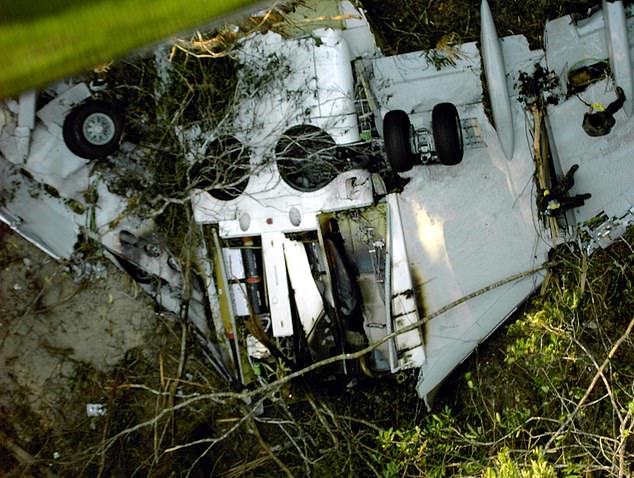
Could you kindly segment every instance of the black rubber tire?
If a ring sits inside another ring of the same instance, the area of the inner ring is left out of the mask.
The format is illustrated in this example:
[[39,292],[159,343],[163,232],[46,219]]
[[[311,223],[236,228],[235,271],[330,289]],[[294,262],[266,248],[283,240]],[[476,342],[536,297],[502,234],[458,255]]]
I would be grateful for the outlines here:
[[456,107],[451,103],[440,103],[434,106],[432,113],[432,129],[436,152],[440,163],[447,165],[454,165],[458,164],[462,161],[464,152],[462,131],[460,123],[460,119]]
[[416,162],[416,158],[411,148],[411,138],[412,130],[410,121],[407,113],[401,110],[392,110],[385,115],[383,121],[383,133],[386,156],[393,171],[398,172],[405,172],[410,170]]
[[[66,116],[63,126],[63,134],[64,140],[69,150],[78,156],[87,159],[102,158],[114,153],[118,150],[123,131],[124,121],[123,115],[119,109],[111,103],[98,100],[89,100],[76,107]],[[104,142],[94,141],[85,135],[85,126],[87,121],[93,120],[100,117],[105,123],[107,133],[104,134]]]

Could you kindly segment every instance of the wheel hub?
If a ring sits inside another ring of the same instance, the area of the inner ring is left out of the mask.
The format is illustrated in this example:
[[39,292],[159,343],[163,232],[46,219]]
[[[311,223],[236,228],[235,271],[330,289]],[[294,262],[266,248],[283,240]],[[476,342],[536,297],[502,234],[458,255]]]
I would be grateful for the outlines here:
[[115,125],[113,120],[106,114],[97,112],[88,115],[84,121],[83,128],[82,128],[84,136],[91,144],[98,146],[104,145],[110,142],[115,136]]

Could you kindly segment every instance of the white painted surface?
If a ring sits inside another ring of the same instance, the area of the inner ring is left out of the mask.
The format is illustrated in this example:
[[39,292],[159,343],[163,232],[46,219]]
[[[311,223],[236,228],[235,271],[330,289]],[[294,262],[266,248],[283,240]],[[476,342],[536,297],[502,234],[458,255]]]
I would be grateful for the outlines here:
[[256,34],[246,39],[238,53],[240,62],[244,65],[238,89],[238,103],[231,132],[244,143],[249,145],[265,143],[272,140],[276,142],[285,129],[300,124],[312,124],[326,130],[339,145],[360,140],[354,104],[354,88],[350,52],[341,32],[327,29],[313,31],[316,38],[285,39],[274,33],[262,35]]
[[16,164],[23,164],[29,156],[31,145],[31,140],[32,132],[35,126],[36,90],[31,90],[21,94],[18,102],[19,106],[17,122],[14,132],[16,151],[16,155],[13,161]]
[[[387,197],[388,209],[388,247],[390,258],[391,273],[389,278],[390,282],[391,317],[393,331],[397,332],[419,321],[419,315],[405,242],[405,233],[400,212],[398,196],[390,193]],[[396,370],[419,367],[425,362],[425,354],[423,346],[422,329],[416,329],[399,335],[395,339],[395,345],[397,352],[398,364]]]
[[[592,197],[588,199],[583,207],[574,210],[575,221],[580,223],[588,220],[604,211],[610,217],[620,217],[634,204],[631,197],[634,186],[634,164],[631,152],[634,147],[634,118],[628,118],[622,109],[615,114],[616,124],[608,135],[597,137],[591,137],[584,132],[582,126],[583,115],[589,109],[578,97],[573,97],[555,106],[549,106],[548,113],[553,142],[557,150],[560,170],[564,174],[573,164],[578,164],[579,168],[575,175],[575,184],[570,194],[591,193]],[[592,85],[579,96],[586,102],[608,104],[616,98],[610,84],[605,80]]]
[[569,16],[561,17],[547,22],[544,32],[544,45],[546,53],[548,69],[553,71],[560,78],[560,85],[563,94],[567,94],[567,74],[569,70],[609,58],[604,29],[605,23],[602,15],[598,13],[589,18],[576,22]]
[[[231,201],[221,201],[204,192],[193,193],[192,200],[195,221],[199,223],[219,223],[221,238],[247,236],[264,232],[296,232],[317,229],[316,215],[320,212],[334,211],[371,205],[373,201],[370,172],[360,170],[355,170],[340,174],[328,185],[318,191],[306,193],[299,192],[288,185],[276,174],[261,174],[251,178],[244,194]],[[291,221],[291,211],[295,207],[301,215],[301,222],[295,226]],[[240,217],[245,213],[249,215],[249,227],[243,230],[240,225]]]
[[[229,201],[220,201],[204,191],[197,190],[191,195],[195,220],[199,223],[219,223],[221,237],[236,237],[275,231],[294,232],[317,229],[316,213],[368,206],[373,202],[370,175],[367,171],[356,170],[343,173],[322,189],[312,192],[299,192],[282,180],[274,160],[275,145],[287,129],[296,125],[311,124],[326,130],[337,144],[347,144],[360,140],[354,103],[354,85],[348,47],[340,32],[322,28],[313,32],[319,38],[284,39],[278,34],[254,35],[245,40],[239,54],[240,61],[245,64],[239,88],[238,102],[232,122],[228,125],[230,134],[250,148],[252,173],[243,195]],[[300,222],[297,226],[291,222],[290,213],[294,207],[300,214]],[[246,214],[249,218],[249,228],[240,227],[240,217]],[[253,90],[253,82],[259,82],[257,94]],[[214,131],[217,136],[223,131]]]
[[431,112],[436,103],[451,102],[457,105],[462,105],[480,102],[482,98],[482,90],[480,80],[480,57],[475,42],[458,46],[455,64],[447,66],[439,70],[424,52],[414,52],[401,55],[365,60],[365,67],[370,79],[370,87],[381,109],[381,117],[391,110],[403,110],[409,114],[427,113],[429,117],[428,122],[431,123]]
[[0,208],[0,220],[6,223],[14,230],[48,254],[57,259],[68,259],[72,255],[79,231],[79,227],[84,219],[74,214],[59,201],[44,194],[33,194],[27,183],[24,187],[13,187],[14,182],[21,184],[24,180],[20,174],[6,162],[0,160],[0,194],[10,192],[10,200]]
[[626,99],[623,108],[627,116],[631,118],[634,108],[634,82],[625,13],[624,6],[622,1],[609,1],[603,0],[602,5],[606,26],[605,31],[608,47],[610,66],[616,85],[621,87],[624,91]]
[[223,248],[222,251],[225,263],[226,272],[228,280],[237,280],[246,279],[241,249],[235,248]]
[[32,130],[27,127],[21,126],[17,126],[14,131],[15,144],[15,148],[16,154],[14,158],[14,164],[20,165],[24,163],[28,157],[30,152],[31,140],[31,136]]
[[272,324],[273,337],[278,337],[289,336],[293,334],[293,326],[290,308],[289,295],[286,267],[284,252],[284,244],[285,238],[283,234],[278,232],[261,234],[263,263]]
[[249,316],[250,312],[247,293],[246,288],[246,284],[242,283],[233,283],[229,285],[230,289],[230,294],[233,310],[234,316]]
[[489,98],[498,138],[508,159],[513,158],[514,148],[514,140],[513,119],[507,82],[504,59],[492,14],[487,0],[482,0],[481,7],[481,50]]
[[380,55],[380,51],[377,46],[366,17],[364,11],[355,7],[350,1],[345,0],[340,2],[339,6],[341,13],[344,18],[343,23],[344,25],[343,36],[349,46],[351,58],[368,57]]
[[46,126],[55,125],[62,127],[66,116],[70,110],[90,97],[91,93],[88,87],[85,83],[80,83],[66,90],[58,96],[57,96],[37,112],[37,116]]
[[[504,62],[504,71],[506,72],[507,90],[513,107],[514,100],[517,100],[518,90],[517,92],[519,76],[522,72],[529,73],[533,72],[536,64],[544,64],[544,52],[540,49],[531,51],[527,39],[522,35],[513,35],[504,37],[499,39],[501,49]],[[518,133],[520,136],[526,134],[520,129],[519,134],[516,127],[514,127],[515,135],[515,141],[518,141]]]
[[[557,160],[555,164],[561,175],[576,163],[580,166],[575,175],[575,185],[571,191],[572,195],[586,193],[592,194],[583,207],[575,209],[569,218],[574,223],[582,223],[603,212],[610,218],[614,217],[621,218],[634,204],[634,165],[630,153],[634,147],[634,119],[626,115],[624,108],[615,113],[616,124],[608,135],[593,138],[583,131],[582,124],[584,114],[589,111],[588,105],[599,104],[606,106],[616,99],[614,77],[595,82],[578,95],[560,101],[558,105],[549,105],[547,112],[550,138]],[[569,69],[608,58],[609,50],[604,9],[576,24],[567,16],[548,22],[545,27],[546,59],[548,68],[561,73],[563,84]],[[633,33],[634,21],[630,16],[626,22]],[[633,42],[628,42],[629,56],[634,55]],[[607,11],[615,7],[609,5]]]
[[[439,165],[415,166],[408,176],[412,178],[399,198],[408,255],[416,289],[426,309],[420,315],[433,313],[465,296],[502,279],[531,269],[546,262],[549,244],[543,239],[535,208],[535,192],[532,180],[534,168],[527,142],[517,144],[512,161],[508,161],[497,140],[495,131],[480,106],[471,110],[483,126],[483,140],[490,147],[468,149],[461,164],[450,167]],[[426,360],[422,367],[418,391],[422,397],[427,397],[457,365],[469,355],[542,281],[538,274],[488,292],[456,307],[427,323],[423,328]]]
[[37,91],[31,90],[20,95],[19,102],[18,126],[27,128],[31,130],[35,127],[36,92]]
[[90,172],[90,162],[71,153],[64,143],[61,128],[55,125],[51,125],[50,129],[38,128],[32,134],[32,152],[26,162],[27,168],[35,178],[56,188],[62,196],[82,199],[81,193],[88,187]]
[[324,314],[324,304],[321,296],[313,278],[310,266],[304,245],[300,242],[287,239],[284,242],[284,251],[287,270],[297,309],[297,312],[305,334],[309,336],[318,318]]

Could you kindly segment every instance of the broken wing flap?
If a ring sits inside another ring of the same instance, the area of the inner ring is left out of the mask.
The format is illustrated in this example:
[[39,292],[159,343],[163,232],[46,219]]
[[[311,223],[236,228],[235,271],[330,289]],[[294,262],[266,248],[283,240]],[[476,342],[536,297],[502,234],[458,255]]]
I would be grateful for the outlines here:
[[[349,326],[351,317],[358,313],[359,298],[355,291],[356,282],[349,272],[349,266],[346,262],[345,254],[338,245],[336,235],[329,230],[324,234],[318,233],[307,234],[297,240],[280,233],[262,235],[262,252],[273,334],[280,344],[291,346],[289,353],[295,366],[305,365],[339,354],[356,350],[365,344],[362,335]],[[341,361],[320,370],[320,374],[335,375],[347,374],[357,371],[356,363]]]
[[[386,303],[390,304],[386,309],[388,329],[386,333],[397,332],[419,321],[418,309],[405,243],[404,231],[400,213],[398,198],[397,194],[390,194],[386,197],[388,206],[386,272]],[[422,366],[425,360],[422,329],[418,328],[398,335],[390,342],[390,353],[389,360],[391,372]]]
[[[363,248],[359,247],[359,211],[355,209],[331,213],[323,213],[318,216],[319,254],[325,259],[324,269],[315,280],[320,283],[325,310],[322,322],[328,322],[331,326],[331,334],[339,350],[335,353],[348,353],[358,351],[369,343],[364,317],[364,310],[367,298],[361,289],[359,278],[363,269],[363,262],[370,262],[363,257]],[[340,362],[340,373],[349,374],[363,373],[372,375],[367,366],[366,357],[357,360]]]
[[[320,241],[324,256],[329,258],[326,277],[332,286],[333,304],[339,315],[355,305],[354,315],[364,322],[359,327],[364,343],[348,343],[349,350],[355,350],[368,343],[377,343],[387,335],[416,323],[419,319],[418,308],[408,261],[397,195],[391,194],[386,197],[386,202],[367,208],[319,215]],[[392,372],[421,366],[425,359],[421,329],[417,328],[390,339],[377,347],[370,355],[372,372]],[[343,320],[345,338],[358,333],[355,322],[350,323],[344,313]],[[337,239],[332,241],[334,225]],[[343,263],[342,257],[349,262],[347,268]],[[341,287],[342,281],[346,281],[347,287]],[[339,297],[346,292],[349,297]]]
[[[397,196],[388,194],[386,203],[364,209],[319,214],[319,229],[301,237],[289,236],[281,232],[265,233],[253,238],[255,247],[246,256],[239,249],[246,245],[221,244],[215,234],[214,255],[221,321],[243,384],[253,380],[253,374],[248,369],[272,367],[275,360],[293,368],[347,352],[353,352],[417,322],[419,317],[407,255]],[[391,372],[420,366],[424,361],[422,331],[418,328],[392,338],[371,355],[371,361],[342,361],[321,370],[320,375],[344,375],[360,373]],[[265,303],[252,304],[254,294],[249,294],[246,282],[261,274],[264,279],[260,283],[265,286],[261,296]],[[256,332],[245,325],[254,318],[269,325]]]
[[[295,369],[342,353],[356,351],[368,344],[362,326],[359,296],[350,292],[357,288],[355,277],[351,271],[344,252],[331,230],[324,239],[316,230],[298,237],[277,233],[264,233],[252,239],[252,246],[232,240],[221,244],[216,234],[213,257],[218,301],[215,313],[223,317],[221,324],[231,348],[232,361],[239,367],[240,380],[245,384],[253,381],[257,375],[264,379],[279,372],[279,367]],[[365,368],[355,360],[338,362],[319,370],[320,375],[334,376],[359,372]],[[253,304],[253,294],[248,294],[247,281],[261,275],[265,278],[260,282],[264,287],[261,295],[263,303]],[[352,296],[351,300],[343,301],[340,293],[332,290],[333,283],[346,294]],[[328,254],[323,246],[324,242],[329,243],[331,268],[326,266]],[[250,251],[245,255],[245,247],[251,247]],[[256,265],[257,270],[249,265]]]
[[247,385],[257,380],[275,377],[283,369],[295,369],[302,364],[307,353],[307,347],[304,335],[300,333],[303,327],[298,318],[298,309],[305,310],[297,306],[298,301],[292,301],[289,280],[293,278],[295,269],[286,265],[291,260],[287,256],[298,244],[303,250],[303,245],[289,240],[281,233],[270,233],[221,242],[216,229],[210,226],[211,246],[215,284],[208,292],[216,327],[225,338],[230,353],[230,360],[240,383]]
[[[329,302],[336,309],[341,309],[340,303],[345,304],[348,316],[354,314],[354,320],[348,325],[345,314],[339,320],[347,326],[343,333],[348,342],[348,351],[353,351],[369,344],[380,340],[386,335],[385,290],[385,259],[386,213],[385,203],[365,208],[328,213],[319,215],[321,257],[329,257],[329,268],[321,275],[324,288],[328,284],[333,284],[330,288],[333,296],[338,294],[337,301],[331,298]],[[388,344],[381,344],[359,362],[362,372],[369,375],[391,371],[387,362],[388,352]],[[326,248],[331,249],[327,254]],[[346,286],[340,287],[343,282]]]
[[[312,361],[318,361],[344,352],[342,345],[342,331],[337,325],[336,312],[332,304],[331,283],[322,248],[316,232],[313,237],[307,237],[302,241],[287,240],[285,244],[285,252],[290,284],[293,294],[293,311],[297,319],[295,323],[299,332],[294,334],[299,342],[305,343],[307,353]],[[337,366],[329,368],[335,370]]]

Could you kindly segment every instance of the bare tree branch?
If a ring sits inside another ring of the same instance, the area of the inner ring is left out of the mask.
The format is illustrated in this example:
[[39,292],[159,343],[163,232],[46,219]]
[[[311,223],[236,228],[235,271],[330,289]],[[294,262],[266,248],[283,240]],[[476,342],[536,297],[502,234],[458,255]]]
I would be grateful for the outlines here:
[[576,407],[573,411],[561,425],[557,431],[552,436],[544,447],[541,453],[543,456],[547,452],[554,442],[566,429],[571,423],[580,411],[592,392],[594,388],[603,375],[604,370],[609,364],[611,360],[621,345],[628,337],[634,327],[634,318],[632,318],[624,334],[619,338],[611,349],[606,358],[597,371],[583,396],[578,402]]

